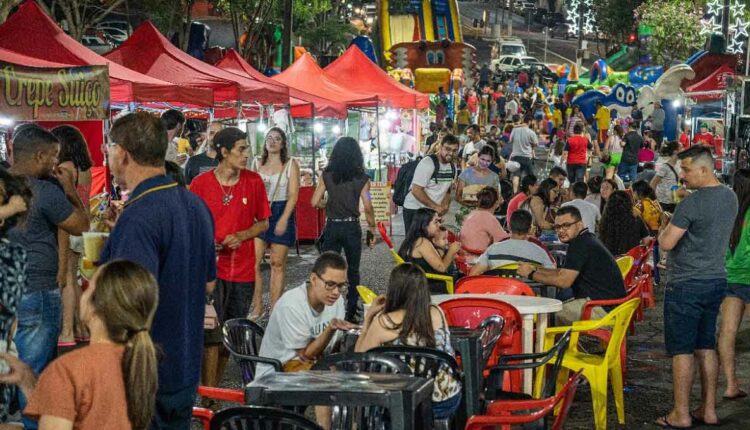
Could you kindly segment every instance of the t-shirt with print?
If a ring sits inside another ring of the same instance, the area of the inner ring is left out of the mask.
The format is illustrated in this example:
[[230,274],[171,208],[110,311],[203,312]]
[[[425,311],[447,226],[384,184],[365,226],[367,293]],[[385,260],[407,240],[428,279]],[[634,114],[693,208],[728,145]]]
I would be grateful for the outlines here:
[[567,142],[565,146],[565,150],[568,151],[567,164],[570,165],[575,165],[586,164],[587,160],[587,151],[592,149],[591,142],[585,137],[578,135],[574,135],[567,139]]
[[584,230],[569,242],[565,260],[564,268],[576,271],[578,275],[574,281],[572,287],[575,298],[589,298],[594,300],[622,298],[626,295],[622,276],[613,256],[596,236],[588,230]]
[[508,239],[492,244],[479,258],[478,263],[486,266],[491,269],[497,267],[520,262],[527,262],[541,265],[546,268],[555,268],[555,263],[547,252],[538,245],[527,240],[513,239]]
[[672,166],[667,163],[663,163],[657,170],[656,177],[662,178],[655,188],[655,193],[658,201],[663,204],[665,203],[670,204],[674,202],[672,187],[678,185],[679,175],[681,170],[680,165]]
[[450,163],[445,164],[438,162],[439,168],[437,176],[433,179],[433,174],[435,167],[435,163],[433,157],[424,157],[416,167],[409,192],[404,201],[404,208],[414,210],[427,207],[419,201],[418,201],[411,190],[414,185],[418,185],[423,187],[428,197],[437,204],[441,204],[446,194],[449,192],[454,181],[455,167]]
[[73,422],[73,428],[77,430],[131,430],[132,426],[127,414],[127,403],[122,368],[122,360],[124,349],[123,345],[92,343],[91,345],[64,354],[50,364],[42,373],[24,411],[25,415],[35,418],[45,415],[62,418]]
[[218,160],[216,157],[212,158],[208,157],[204,152],[188,159],[185,169],[186,184],[190,185],[194,178],[201,174],[214,169],[218,164]]
[[726,255],[727,282],[732,283],[750,285],[750,209],[745,214],[740,237],[734,252],[728,249]]
[[53,178],[46,178],[42,179],[27,177],[33,196],[25,224],[11,229],[8,234],[9,240],[22,246],[27,250],[27,283],[25,293],[56,289],[57,285],[58,257],[58,244],[57,239],[58,225],[67,219],[74,211],[74,207],[67,198],[59,182]]
[[736,194],[729,188],[723,185],[699,188],[689,195],[678,204],[670,223],[686,231],[668,255],[667,264],[667,282],[676,282],[692,280],[726,279],[725,258],[730,236],[738,209]]
[[[296,356],[298,350],[304,348],[314,340],[321,335],[332,319],[343,319],[345,315],[344,300],[343,295],[331,306],[326,306],[319,314],[310,306],[308,298],[308,283],[303,284],[283,294],[273,309],[259,351],[259,356],[279,360],[283,365]],[[258,364],[256,378],[274,370],[271,366]],[[338,336],[337,332],[325,350],[329,350],[336,342]]]
[[579,210],[584,226],[592,232],[596,232],[601,215],[598,207],[593,203],[580,199],[574,199],[574,200],[561,204],[562,207],[569,206],[575,207]]
[[[221,244],[228,235],[251,228],[255,222],[266,219],[270,217],[270,210],[262,178],[257,173],[243,169],[240,173],[238,181],[229,191],[233,197],[226,206],[223,201],[225,190],[219,183],[214,172],[208,172],[198,176],[191,185],[190,190],[201,198],[206,204],[211,212],[215,225],[215,242]],[[253,240],[246,240],[234,251],[225,246],[217,252],[217,274],[219,279],[234,282],[255,282],[255,249]]]

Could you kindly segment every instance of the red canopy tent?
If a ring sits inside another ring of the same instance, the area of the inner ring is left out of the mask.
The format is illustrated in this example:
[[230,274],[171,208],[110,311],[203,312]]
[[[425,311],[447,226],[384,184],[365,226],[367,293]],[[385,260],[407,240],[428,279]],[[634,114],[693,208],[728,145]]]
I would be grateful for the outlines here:
[[727,64],[722,64],[702,80],[689,85],[685,90],[688,96],[692,99],[698,102],[702,102],[714,100],[718,100],[723,98],[723,93],[727,86],[727,77],[736,75],[734,68]]
[[305,53],[288,68],[283,72],[271,78],[276,81],[280,82],[292,88],[317,96],[338,102],[345,103],[349,108],[378,107],[378,96],[372,92],[353,91],[340,85],[333,79],[328,76],[326,72],[321,69],[309,53]]
[[383,102],[382,104],[388,107],[406,109],[425,109],[429,107],[429,96],[407,87],[396,81],[369,59],[356,45],[351,45],[347,51],[324,69],[328,76],[334,79],[340,85],[353,91],[377,94]]
[[[288,87],[291,101],[291,113],[293,117],[300,118],[309,118],[313,116],[321,117],[346,118],[347,114],[346,104],[342,103],[320,97],[292,88]],[[284,85],[277,82],[257,71],[249,64],[233,49],[229,49],[226,54],[215,66],[221,69],[265,83],[270,83],[276,85]]]
[[289,104],[288,90],[282,86],[268,84],[239,76],[217,68],[191,56],[171,44],[148,20],[137,28],[135,32],[119,47],[106,54],[105,58],[150,76],[183,86],[191,86],[213,90],[214,102],[258,102],[266,104]]
[[70,65],[80,66],[85,65],[109,65],[111,101],[120,103],[139,102],[176,102],[206,106],[211,105],[211,92],[204,89],[180,86],[144,75],[111,62],[82,45],[62,31],[51,18],[44,13],[34,1],[27,1],[0,26],[0,47],[32,58]]

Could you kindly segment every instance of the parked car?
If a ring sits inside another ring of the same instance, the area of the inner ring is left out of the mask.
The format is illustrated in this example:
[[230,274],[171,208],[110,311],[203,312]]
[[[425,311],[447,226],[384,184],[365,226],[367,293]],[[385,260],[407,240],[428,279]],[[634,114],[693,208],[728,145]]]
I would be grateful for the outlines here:
[[490,65],[490,69],[494,72],[499,71],[503,72],[507,72],[514,71],[523,65],[527,63],[540,63],[536,58],[527,56],[506,55],[500,57],[497,59],[492,61]]
[[126,31],[116,27],[106,27],[100,26],[96,28],[103,33],[107,39],[117,46],[123,43],[128,39],[129,35]]
[[542,22],[545,26],[549,27],[553,27],[557,25],[565,22],[565,18],[561,13],[557,12],[548,12],[544,17]]
[[535,8],[533,14],[533,18],[534,22],[543,23],[543,20],[545,16],[549,13],[547,9],[541,8]]
[[535,74],[539,74],[543,80],[547,80],[551,81],[556,82],[559,76],[551,70],[547,65],[541,62],[529,62],[522,65],[516,69],[516,72],[520,72],[521,70],[525,70],[531,77]]
[[504,38],[497,42],[496,46],[497,56],[500,57],[506,55],[526,56],[527,52],[525,46],[521,40],[516,38]]
[[92,35],[84,35],[81,41],[83,45],[87,47],[98,54],[104,54],[115,48],[114,44],[98,36]]
[[551,38],[560,38],[569,39],[571,35],[569,31],[570,29],[570,25],[565,23],[561,23],[563,24],[558,24],[553,27],[549,30],[548,35]]
[[132,34],[133,29],[129,22],[124,20],[110,19],[106,19],[100,22],[97,26],[97,28],[115,28],[125,32],[128,36]]

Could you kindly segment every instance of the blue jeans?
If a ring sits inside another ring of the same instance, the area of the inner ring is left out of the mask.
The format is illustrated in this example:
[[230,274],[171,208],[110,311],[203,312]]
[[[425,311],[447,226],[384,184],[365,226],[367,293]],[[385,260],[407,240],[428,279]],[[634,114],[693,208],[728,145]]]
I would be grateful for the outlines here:
[[439,402],[433,402],[433,419],[437,420],[450,418],[456,411],[461,403],[462,393],[459,392],[454,396]]
[[[31,367],[36,374],[40,374],[52,360],[55,356],[61,321],[61,298],[60,289],[56,289],[32,292],[23,294],[18,310],[18,324],[15,339],[20,359]],[[37,429],[37,422],[24,417],[23,422],[25,429]],[[21,409],[25,408],[28,399],[18,390]]]
[[621,162],[618,167],[618,174],[624,182],[634,182],[637,175],[638,163],[630,164]]
[[664,316],[664,328],[665,344],[667,352],[670,356],[685,354],[692,354],[696,350],[711,350],[716,348],[717,319],[721,303],[726,295],[727,287],[727,282],[725,278],[704,280],[690,280],[668,283],[665,289]]

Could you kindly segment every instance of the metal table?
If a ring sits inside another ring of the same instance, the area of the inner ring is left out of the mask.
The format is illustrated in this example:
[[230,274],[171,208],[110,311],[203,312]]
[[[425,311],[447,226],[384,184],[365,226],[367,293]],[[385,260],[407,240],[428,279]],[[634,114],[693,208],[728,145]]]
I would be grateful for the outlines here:
[[481,330],[464,328],[465,327],[449,327],[451,344],[454,349],[461,357],[461,364],[463,372],[463,386],[462,407],[456,413],[457,428],[463,429],[468,418],[474,415],[479,415],[481,412],[480,394],[482,389],[483,379],[483,359],[482,361],[483,348],[481,342]]
[[[433,381],[423,378],[394,374],[365,373],[330,371],[303,371],[290,373],[276,372],[264,375],[245,386],[246,403],[254,405],[300,406],[323,405],[370,406],[381,406],[388,409],[390,415],[391,429],[398,430],[432,428],[432,405]],[[419,416],[420,422],[415,422]]]

